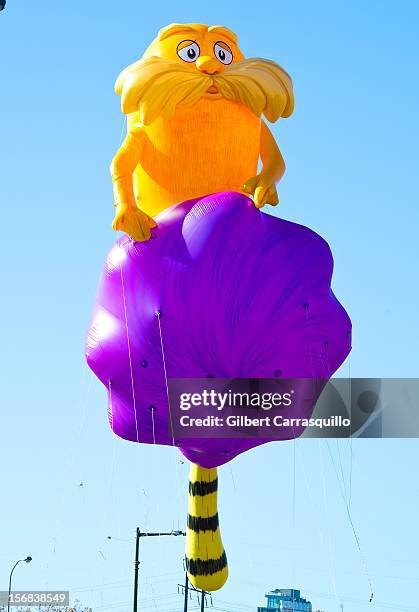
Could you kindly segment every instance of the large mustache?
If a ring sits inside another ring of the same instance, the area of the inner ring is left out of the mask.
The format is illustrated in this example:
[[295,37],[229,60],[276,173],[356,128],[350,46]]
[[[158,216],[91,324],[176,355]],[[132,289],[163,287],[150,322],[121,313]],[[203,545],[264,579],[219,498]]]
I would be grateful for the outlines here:
[[178,62],[158,57],[138,60],[120,73],[115,85],[115,90],[121,97],[121,106],[124,113],[128,114],[138,111],[141,123],[148,125],[161,116],[167,119],[172,118],[177,107],[193,106],[205,93],[211,85],[216,85],[223,97],[229,100],[239,101],[248,107],[258,116],[263,114],[272,123],[280,117],[287,117],[293,112],[294,102],[291,78],[279,65],[272,61],[258,58],[247,59],[228,66],[222,73],[215,75],[207,75]]

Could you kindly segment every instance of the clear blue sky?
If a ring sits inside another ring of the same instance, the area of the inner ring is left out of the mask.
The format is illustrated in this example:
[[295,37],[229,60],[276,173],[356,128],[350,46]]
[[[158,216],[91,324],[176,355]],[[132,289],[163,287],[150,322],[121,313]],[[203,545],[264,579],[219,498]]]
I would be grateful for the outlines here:
[[[6,588],[9,569],[17,558],[31,554],[35,561],[16,570],[15,588],[66,588],[96,610],[130,611],[132,572],[132,543],[105,540],[108,534],[129,541],[135,528],[166,529],[184,525],[187,469],[176,450],[136,446],[115,438],[107,426],[105,391],[85,368],[83,342],[103,258],[117,236],[109,229],[114,209],[107,167],[119,143],[123,121],[112,85],[121,68],[139,57],[159,28],[175,20],[225,24],[238,32],[244,53],[275,59],[291,73],[295,83],[296,111],[292,118],[274,127],[288,168],[279,189],[281,204],[275,213],[312,227],[330,242],[335,258],[334,290],[352,316],[354,350],[340,374],[360,376],[418,376],[418,314],[418,107],[419,5],[417,1],[283,2],[130,2],[18,2],[11,0],[0,17],[0,149],[0,199],[2,207],[1,394],[1,460],[0,588]],[[255,610],[266,589],[295,586],[311,599],[315,609],[356,611],[417,608],[419,532],[418,440],[331,442],[330,449],[351,492],[351,507],[378,603],[368,606],[369,588],[349,524],[327,446],[322,442],[276,443],[251,451],[220,471],[220,516],[231,573],[228,585],[214,600],[220,610]],[[182,580],[182,540],[143,543],[141,575],[142,609],[171,612],[182,607],[175,585]]]

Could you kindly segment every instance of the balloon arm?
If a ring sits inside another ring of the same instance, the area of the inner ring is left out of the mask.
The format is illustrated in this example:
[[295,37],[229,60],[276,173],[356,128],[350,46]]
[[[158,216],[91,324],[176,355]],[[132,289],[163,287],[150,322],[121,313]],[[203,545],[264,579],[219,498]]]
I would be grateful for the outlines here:
[[144,133],[139,129],[130,131],[112,161],[110,169],[113,185],[115,208],[122,209],[137,208],[134,191],[133,182],[133,173],[140,160],[144,142]]
[[263,121],[261,125],[260,146],[259,152],[262,162],[262,171],[257,175],[249,179],[243,186],[243,191],[254,196],[254,203],[257,208],[261,208],[266,204],[277,205],[279,201],[275,185],[282,177],[285,171],[285,164],[283,158],[274,138],[266,124]]
[[266,124],[262,121],[261,129],[260,150],[260,155],[263,166],[262,172],[270,176],[274,183],[278,182],[282,177],[285,171],[285,164],[282,155],[272,134]]
[[156,227],[155,221],[137,206],[134,190],[133,181],[133,173],[140,160],[144,144],[145,135],[141,128],[135,128],[130,130],[123,143],[112,161],[110,169],[113,185],[116,214],[112,225],[113,229],[126,232],[130,237],[137,241],[147,241],[151,236],[151,228]]

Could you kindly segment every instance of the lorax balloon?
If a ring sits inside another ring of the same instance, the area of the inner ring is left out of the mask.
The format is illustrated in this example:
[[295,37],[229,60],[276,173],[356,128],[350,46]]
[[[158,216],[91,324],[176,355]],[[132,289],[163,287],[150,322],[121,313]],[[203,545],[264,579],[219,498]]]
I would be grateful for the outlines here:
[[283,158],[263,118],[273,122],[291,115],[294,103],[291,78],[278,64],[269,60],[244,58],[235,34],[225,27],[196,24],[173,24],[163,28],[140,60],[123,70],[116,82],[116,91],[121,97],[122,111],[128,115],[128,133],[111,166],[116,210],[113,227],[129,234],[118,241],[106,260],[87,343],[87,362],[109,391],[109,421],[114,432],[125,439],[146,443],[176,444],[191,462],[186,550],[188,574],[193,586],[211,591],[221,588],[228,576],[226,555],[220,537],[217,508],[217,467],[263,441],[251,438],[175,440],[170,436],[167,384],[171,378],[217,378],[330,377],[350,353],[350,320],[330,289],[333,261],[328,244],[310,229],[260,212],[264,204],[278,205],[276,186],[285,169]]

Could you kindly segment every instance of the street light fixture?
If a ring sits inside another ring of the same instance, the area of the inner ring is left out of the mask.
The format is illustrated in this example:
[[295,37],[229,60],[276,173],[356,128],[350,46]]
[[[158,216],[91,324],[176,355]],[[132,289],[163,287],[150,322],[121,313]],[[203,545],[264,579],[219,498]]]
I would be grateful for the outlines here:
[[13,573],[15,569],[20,562],[30,563],[32,561],[32,557],[31,556],[27,556],[27,557],[23,559],[19,559],[14,565],[10,573],[9,580],[8,601],[8,612],[10,612],[10,600],[12,585],[12,579]]

